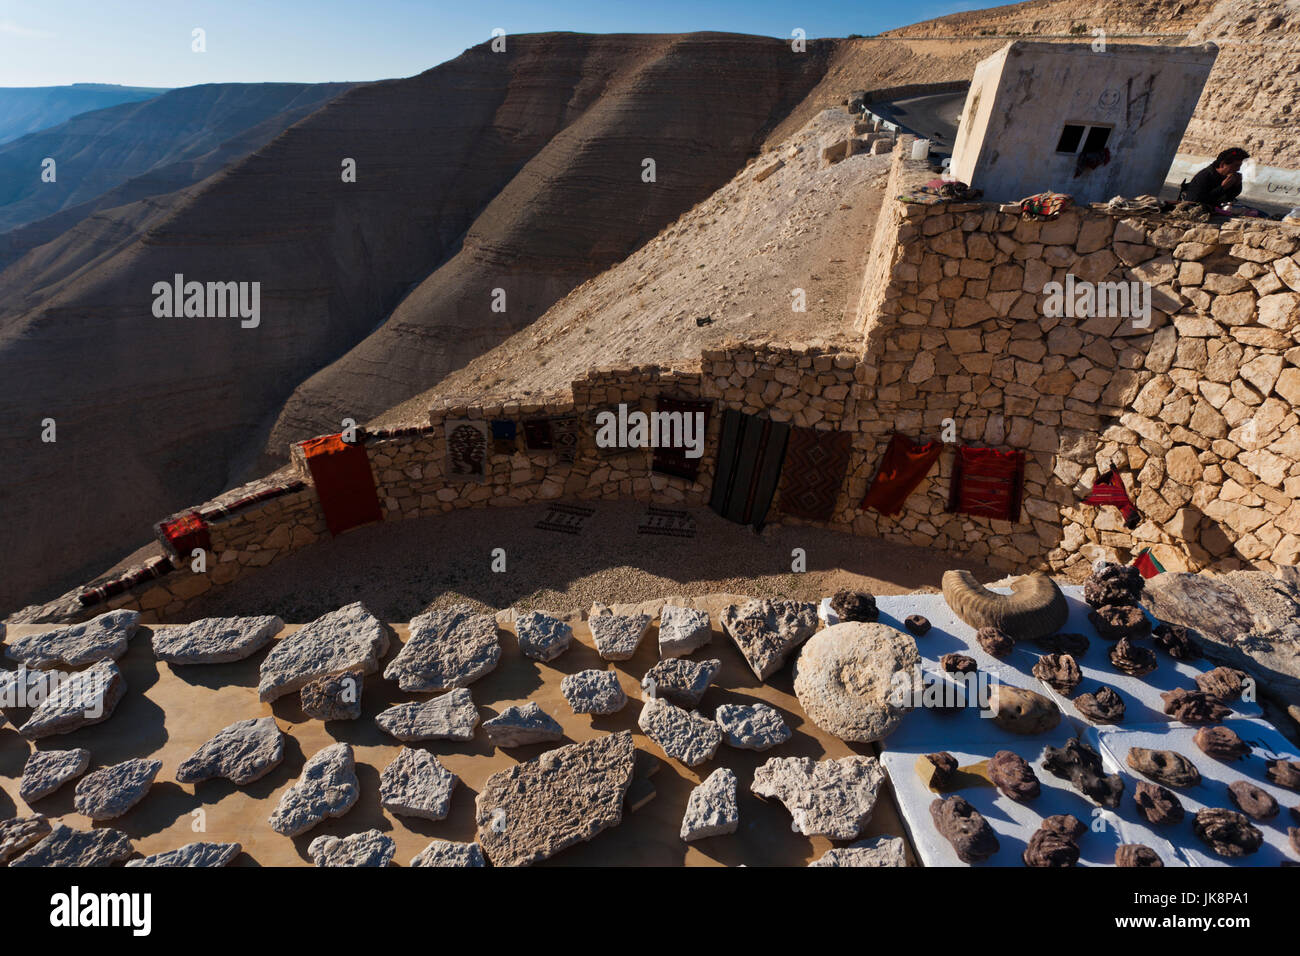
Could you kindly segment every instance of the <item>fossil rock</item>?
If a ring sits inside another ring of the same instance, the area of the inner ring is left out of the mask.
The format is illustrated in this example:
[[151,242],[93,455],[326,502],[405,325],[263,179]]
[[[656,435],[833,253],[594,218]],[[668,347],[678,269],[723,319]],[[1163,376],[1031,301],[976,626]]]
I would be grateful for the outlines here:
[[31,754],[25,764],[19,786],[19,796],[29,804],[54,792],[68,782],[80,776],[87,770],[91,753],[85,749],[36,751]]
[[1084,582],[1084,601],[1093,608],[1098,608],[1108,605],[1123,605],[1136,604],[1140,601],[1146,582],[1136,567],[1108,562],[1103,562]]
[[55,824],[51,832],[20,856],[8,863],[12,867],[102,867],[126,860],[134,851],[131,841],[123,832],[110,828],[98,828],[88,831],[77,831],[63,824]]
[[851,756],[835,760],[813,761],[810,757],[771,758],[755,770],[750,790],[758,797],[780,800],[791,814],[794,829],[806,836],[824,835],[836,840],[854,840],[870,819],[885,773],[875,757]]
[[260,666],[259,700],[266,702],[299,690],[303,685],[316,678],[356,670],[369,674],[378,671],[378,661],[388,651],[389,639],[383,624],[361,603],[357,602],[322,616],[275,643]]
[[1124,637],[1139,638],[1149,633],[1151,625],[1139,605],[1106,605],[1088,613],[1089,620],[1103,639],[1114,641]]
[[177,849],[155,854],[136,860],[131,860],[126,863],[126,867],[223,867],[229,865],[242,851],[242,845],[236,842],[226,843],[196,842],[188,844]]
[[958,768],[958,763],[955,757],[950,753],[941,751],[924,755],[918,760],[917,767],[921,772],[922,780],[929,789],[940,792],[946,790]]
[[1071,695],[1082,679],[1081,671],[1074,657],[1067,653],[1049,653],[1040,658],[1035,664],[1032,670],[1033,675],[1067,697]]
[[589,840],[622,820],[624,799],[635,767],[633,739],[630,731],[622,731],[584,742],[552,749],[529,761],[490,775],[476,799],[477,841],[494,866],[524,865],[546,859],[576,843]]
[[830,608],[841,622],[859,622],[870,623],[878,620],[878,610],[875,596],[862,591],[848,590],[838,590],[831,599]]
[[575,714],[609,715],[620,711],[627,703],[627,697],[620,684],[616,672],[590,669],[565,676],[561,682],[561,692]]
[[1049,816],[1043,819],[1040,825],[1040,829],[1057,833],[1076,841],[1087,832],[1087,826],[1072,814],[1059,814]]
[[721,623],[725,632],[730,636],[758,679],[764,680],[783,666],[789,654],[812,635],[819,625],[816,604],[782,600],[776,601],[766,600],[750,600],[741,606],[730,605],[722,613]]
[[1279,803],[1266,791],[1247,780],[1238,780],[1229,784],[1229,798],[1235,806],[1253,820],[1264,821],[1276,817],[1279,812]]
[[714,836],[734,833],[738,828],[737,778],[734,772],[726,768],[718,768],[691,791],[680,830],[680,838],[687,842]]
[[1155,825],[1176,824],[1183,820],[1185,812],[1180,800],[1173,792],[1166,788],[1146,781],[1137,781],[1135,789],[1134,798],[1139,814],[1150,823]]
[[1271,759],[1266,761],[1266,774],[1269,781],[1277,785],[1294,790],[1300,790],[1300,762],[1290,762],[1279,759]]
[[821,729],[844,740],[862,743],[878,740],[888,735],[911,708],[896,699],[896,678],[900,675],[909,681],[921,662],[914,638],[883,624],[851,622],[834,625],[819,632],[805,643],[794,666],[794,691],[807,716]]
[[1226,809],[1214,808],[1205,808],[1196,813],[1193,826],[1194,833],[1220,856],[1232,858],[1245,856],[1257,851],[1263,842],[1263,833],[1251,824],[1244,814]]
[[647,614],[629,615],[618,615],[609,613],[591,615],[587,622],[598,652],[602,659],[612,661],[623,661],[631,658],[648,630],[652,619]]
[[410,867],[482,867],[486,865],[482,850],[478,843],[461,843],[435,839],[410,861]]
[[260,779],[281,763],[284,753],[284,736],[273,717],[268,717],[240,721],[225,728],[204,744],[191,756],[180,764],[176,772],[176,780],[181,783],[196,783],[219,777],[228,779],[237,786],[243,786]]
[[385,767],[380,778],[380,800],[385,809],[396,814],[434,820],[442,820],[447,816],[452,793],[458,780],[457,776],[442,766],[437,757],[427,751],[402,747],[394,760]]
[[84,670],[67,676],[54,691],[34,709],[26,722],[18,730],[23,736],[34,739],[66,733],[107,720],[126,693],[126,682],[114,661],[103,660]]
[[989,690],[989,707],[996,725],[1013,733],[1025,735],[1035,735],[1052,730],[1059,724],[1061,715],[1058,706],[1048,698],[1033,691],[1004,684],[995,684]]
[[1076,866],[1081,853],[1076,840],[1056,829],[1041,826],[1030,838],[1021,856],[1025,865],[1031,867],[1059,868]]
[[537,610],[517,616],[515,624],[520,650],[526,657],[543,662],[551,661],[567,650],[572,641],[572,630],[569,624]]
[[176,665],[187,665],[229,663],[245,659],[267,645],[284,627],[284,622],[278,616],[266,616],[207,618],[184,625],[161,625],[152,627],[152,650],[157,659]]
[[686,656],[710,642],[712,637],[709,616],[705,611],[674,605],[667,605],[661,610],[658,637],[660,658],[674,658]]
[[1002,658],[1011,652],[1014,647],[1014,641],[1010,635],[996,627],[983,627],[977,631],[975,636],[978,643],[985,652],[996,658]]
[[905,619],[904,624],[908,631],[915,636],[922,636],[928,632],[931,628],[931,622],[925,617],[919,614],[910,615]]
[[80,779],[75,789],[74,804],[78,812],[95,821],[113,819],[126,813],[146,796],[162,766],[161,761],[137,758],[91,772]]
[[994,832],[982,815],[967,801],[959,795],[953,795],[948,797],[934,800],[930,806],[930,813],[938,831],[953,847],[961,861],[969,864],[983,861],[996,854],[1001,847]]
[[991,627],[1006,633],[1012,641],[1029,640],[1059,630],[1068,617],[1068,606],[1059,588],[1051,578],[1042,574],[1032,574],[1019,577],[1012,583],[1010,596],[997,593],[982,587],[968,571],[946,571],[941,581],[943,595],[948,605],[963,622],[976,629]]
[[1114,862],[1115,867],[1135,868],[1142,867],[1150,868],[1163,867],[1163,862],[1155,851],[1143,844],[1124,844],[1116,847]]
[[22,854],[29,848],[38,843],[51,833],[51,824],[42,813],[26,817],[16,817],[0,822],[0,866]]
[[1203,655],[1192,639],[1188,628],[1182,626],[1161,622],[1152,629],[1152,638],[1155,645],[1163,650],[1176,660],[1187,661],[1198,659]]
[[1157,750],[1134,747],[1128,751],[1126,762],[1131,768],[1161,784],[1178,788],[1185,788],[1197,785],[1201,778],[1199,772],[1193,763],[1181,754],[1168,750]]
[[34,634],[14,640],[5,647],[8,658],[27,664],[27,668],[42,669],[60,666],[75,668],[101,660],[119,658],[126,653],[130,639],[138,628],[139,611],[121,609],[102,614],[87,621]]
[[381,729],[403,742],[438,739],[465,741],[472,739],[479,721],[479,715],[468,689],[458,688],[426,701],[401,703],[386,709],[376,716],[376,723]]
[[832,848],[817,860],[810,863],[809,867],[903,867],[907,866],[905,844],[901,838],[881,836],[873,840],[866,840],[843,847]]
[[1090,646],[1090,642],[1086,635],[1070,632],[1059,632],[1035,639],[1034,643],[1040,648],[1050,653],[1069,654],[1077,660],[1085,654]]
[[780,711],[766,704],[758,703],[752,705],[723,704],[718,707],[715,713],[715,719],[724,734],[724,740],[729,746],[739,749],[762,751],[783,743],[790,739],[792,732],[787,725]]
[[713,758],[722,739],[722,729],[713,721],[657,698],[651,698],[644,703],[637,724],[647,736],[662,748],[668,756],[692,767]]
[[352,747],[344,742],[324,747],[307,761],[299,778],[281,797],[269,820],[271,827],[277,832],[290,837],[298,836],[316,826],[328,817],[333,818],[341,817],[357,802],[360,793]]
[[1239,698],[1244,690],[1244,682],[1249,675],[1237,669],[1224,666],[1219,666],[1209,671],[1196,676],[1195,681],[1199,690],[1205,694],[1227,704]]
[[1123,698],[1111,688],[1103,685],[1094,692],[1083,694],[1073,700],[1076,709],[1092,722],[1103,724],[1120,724],[1125,716],[1125,706]]
[[1200,691],[1189,691],[1183,688],[1176,689],[1160,693],[1164,704],[1164,713],[1186,724],[1206,724],[1219,723],[1231,714],[1231,710],[1216,699]]
[[1018,755],[1009,750],[999,750],[988,762],[989,778],[1003,795],[1017,802],[1024,802],[1037,798],[1041,792],[1040,784],[1030,765]]
[[967,655],[956,653],[943,654],[939,661],[944,672],[963,674],[974,673],[978,670],[977,662]]
[[640,683],[646,696],[661,698],[680,707],[690,709],[698,705],[708,687],[721,667],[721,659],[697,661],[680,658],[667,658],[658,662],[649,670]]
[[1076,738],[1070,738],[1062,748],[1050,747],[1045,748],[1042,766],[1056,777],[1068,780],[1079,792],[1103,806],[1114,809],[1119,806],[1124,786],[1123,781],[1119,774],[1105,775],[1101,756],[1089,745]]
[[543,711],[538,703],[530,701],[522,705],[508,707],[499,715],[484,722],[483,728],[490,742],[500,748],[510,748],[563,739],[564,731],[560,724]]
[[1204,727],[1198,729],[1194,737],[1194,742],[1204,753],[1218,760],[1227,761],[1237,760],[1251,752],[1251,747],[1229,728],[1224,726]]
[[308,848],[308,853],[317,867],[389,867],[396,852],[396,845],[393,839],[374,829],[340,838],[330,835],[319,836],[312,840]]
[[385,679],[396,681],[402,690],[408,692],[429,692],[466,687],[496,668],[501,652],[494,615],[478,613],[468,604],[459,604],[446,609],[429,611],[410,620],[408,639],[384,672]]
[[364,675],[359,669],[347,673],[316,678],[303,685],[300,691],[300,705],[306,717],[323,720],[353,720],[359,718],[361,713],[361,696],[364,684]]
[[1110,662],[1117,670],[1135,677],[1141,677],[1155,670],[1158,662],[1153,650],[1133,644],[1128,637],[1121,637],[1110,650],[1109,655]]

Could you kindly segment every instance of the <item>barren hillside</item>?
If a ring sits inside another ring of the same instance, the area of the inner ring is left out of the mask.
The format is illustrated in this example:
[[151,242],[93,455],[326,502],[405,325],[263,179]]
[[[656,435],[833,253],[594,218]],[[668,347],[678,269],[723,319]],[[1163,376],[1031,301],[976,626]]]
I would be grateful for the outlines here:
[[994,35],[1015,35],[1038,38],[1050,35],[1068,35],[1074,32],[1090,38],[1089,30],[1097,26],[1112,35],[1184,34],[1190,32],[1211,9],[1215,0],[1092,0],[1086,4],[1070,0],[1029,0],[1025,2],[956,13],[889,31],[882,35],[892,37],[932,37]]

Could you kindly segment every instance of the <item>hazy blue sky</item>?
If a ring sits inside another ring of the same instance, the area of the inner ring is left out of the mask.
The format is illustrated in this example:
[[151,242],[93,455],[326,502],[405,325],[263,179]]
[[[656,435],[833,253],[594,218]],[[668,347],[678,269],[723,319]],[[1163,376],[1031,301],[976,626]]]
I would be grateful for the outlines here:
[[[713,30],[788,37],[797,26],[811,38],[874,33],[959,10],[990,6],[997,0],[920,0],[914,3],[879,0],[558,0],[551,2],[499,2],[492,0],[215,0],[0,0],[0,86],[39,86],[86,82],[172,87],[209,82],[365,80],[414,75],[488,39],[496,26],[514,34],[558,30],[599,33]],[[193,28],[206,30],[206,53],[191,52]]]

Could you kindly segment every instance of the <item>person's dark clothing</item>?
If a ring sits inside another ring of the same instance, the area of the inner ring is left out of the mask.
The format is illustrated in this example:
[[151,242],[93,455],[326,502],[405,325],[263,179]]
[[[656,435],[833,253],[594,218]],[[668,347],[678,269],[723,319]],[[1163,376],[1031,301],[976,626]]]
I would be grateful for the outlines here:
[[1185,193],[1185,199],[1190,202],[1196,202],[1206,206],[1218,206],[1230,202],[1239,196],[1242,188],[1240,181],[1229,187],[1223,186],[1223,174],[1216,171],[1214,164],[1210,164],[1197,173],[1188,184]]

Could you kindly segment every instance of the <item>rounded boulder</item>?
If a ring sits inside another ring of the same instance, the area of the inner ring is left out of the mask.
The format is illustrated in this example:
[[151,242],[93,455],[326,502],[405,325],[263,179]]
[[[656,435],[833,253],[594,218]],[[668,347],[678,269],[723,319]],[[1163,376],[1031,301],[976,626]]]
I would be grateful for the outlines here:
[[821,630],[804,644],[795,666],[794,690],[806,715],[821,729],[844,740],[854,742],[871,742],[889,735],[910,708],[904,695],[912,689],[913,671],[921,660],[914,638],[882,623],[846,622]]

